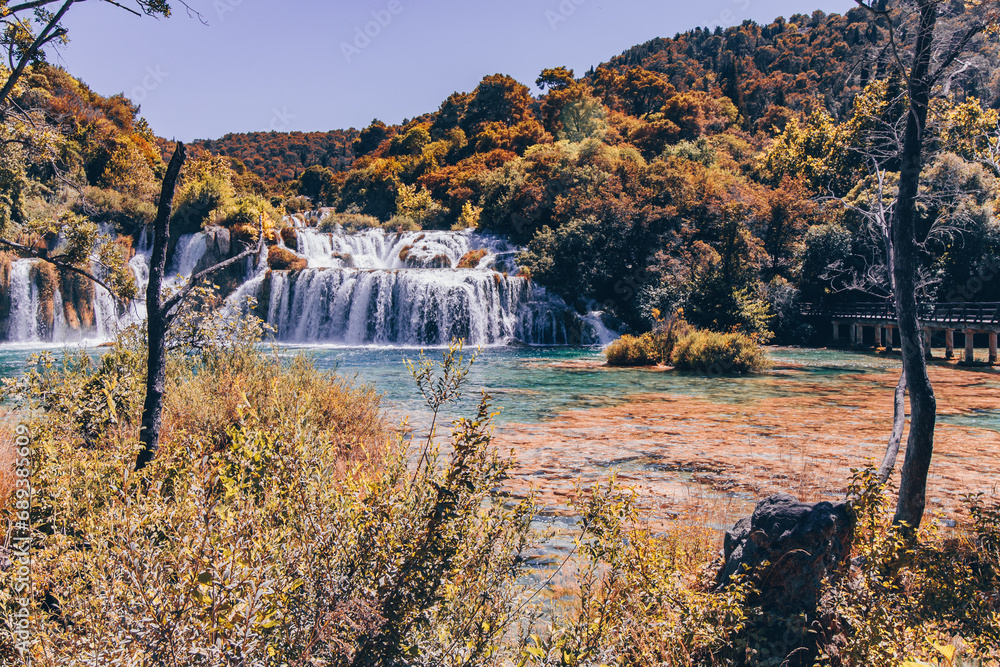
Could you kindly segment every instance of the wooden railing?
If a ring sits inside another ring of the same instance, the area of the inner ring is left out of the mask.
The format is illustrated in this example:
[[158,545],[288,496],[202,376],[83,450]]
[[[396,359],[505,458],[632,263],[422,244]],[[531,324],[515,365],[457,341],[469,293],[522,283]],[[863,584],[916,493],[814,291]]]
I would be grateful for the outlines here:
[[[945,303],[919,303],[919,320],[926,325],[936,325],[948,328],[962,328],[973,326],[1000,327],[1000,302],[975,303],[971,302],[961,302]],[[800,305],[800,313],[805,316],[825,317],[832,319],[882,321],[892,322],[896,317],[894,305],[886,302],[871,303],[837,304],[829,306],[807,303]]]

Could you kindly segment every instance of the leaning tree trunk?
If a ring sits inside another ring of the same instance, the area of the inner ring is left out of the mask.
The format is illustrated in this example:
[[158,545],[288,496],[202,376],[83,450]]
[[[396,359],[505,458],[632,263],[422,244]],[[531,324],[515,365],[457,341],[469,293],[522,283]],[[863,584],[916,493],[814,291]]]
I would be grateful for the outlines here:
[[154,459],[158,447],[162,420],[163,402],[166,378],[166,335],[169,324],[167,310],[163,306],[161,290],[166,270],[166,258],[169,239],[169,228],[175,185],[186,155],[185,145],[178,142],[164,179],[156,218],[154,224],[154,236],[146,298],[148,353],[146,395],[143,410],[140,434],[141,447],[135,465],[137,471],[146,467]]
[[905,524],[912,530],[918,528],[924,511],[927,476],[932,455],[936,412],[936,400],[928,374],[918,318],[916,295],[916,279],[918,268],[916,201],[921,170],[922,145],[930,94],[930,69],[934,30],[937,17],[937,4],[932,0],[920,0],[919,25],[909,85],[909,108],[902,150],[897,201],[892,223],[893,246],[895,251],[894,290],[901,341],[902,360],[911,407],[910,428],[901,476],[895,523]]
[[894,394],[894,414],[893,427],[884,456],[877,473],[878,479],[882,484],[886,483],[891,475],[896,462],[905,426],[905,399],[907,380],[907,376],[904,368],[901,372]]
[[[883,485],[887,482],[892,473],[895,466],[903,435],[906,421],[905,404],[907,381],[905,365],[901,370],[899,379],[894,393],[893,414],[893,427],[884,456],[877,472],[878,479]],[[892,226],[884,206],[884,173],[878,170],[878,197],[879,215],[886,255],[886,264],[891,295],[896,295],[896,281],[895,277],[896,255],[892,231]],[[892,330],[887,333],[890,338],[888,347],[891,347]]]

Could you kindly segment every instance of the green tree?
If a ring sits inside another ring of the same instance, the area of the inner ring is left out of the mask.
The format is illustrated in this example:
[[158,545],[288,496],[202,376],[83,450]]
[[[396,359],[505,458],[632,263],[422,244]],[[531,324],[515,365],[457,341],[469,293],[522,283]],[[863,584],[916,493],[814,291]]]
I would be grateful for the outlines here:
[[515,125],[527,119],[530,115],[531,96],[527,87],[509,76],[500,73],[484,77],[473,93],[463,120],[463,128],[469,134],[476,134],[480,125],[491,123],[501,123],[506,126]]
[[378,119],[374,119],[369,126],[362,130],[353,144],[353,152],[359,157],[372,152],[385,140],[388,135],[388,131],[386,125]]
[[332,171],[325,167],[315,165],[307,168],[299,178],[297,188],[298,194],[309,197],[314,206],[329,206],[333,203],[336,196],[337,186],[336,179]]

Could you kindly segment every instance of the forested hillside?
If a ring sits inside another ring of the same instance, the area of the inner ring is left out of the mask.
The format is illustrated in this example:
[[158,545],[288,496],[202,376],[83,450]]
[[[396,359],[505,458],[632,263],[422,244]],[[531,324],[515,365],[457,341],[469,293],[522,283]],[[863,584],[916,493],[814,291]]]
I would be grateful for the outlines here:
[[337,171],[347,170],[355,158],[351,147],[358,133],[352,129],[344,131],[338,130],[327,132],[261,132],[228,134],[217,140],[205,140],[194,142],[193,146],[204,149],[218,155],[239,159],[271,186],[276,186],[295,179],[306,168],[317,165]]
[[[360,131],[232,134],[196,143],[177,195],[182,229],[221,223],[245,233],[262,211],[278,227],[283,213],[333,206],[349,225],[383,225],[393,229],[477,227],[523,244],[522,270],[572,303],[599,306],[633,329],[645,329],[660,314],[682,310],[695,325],[793,342],[808,339],[809,329],[795,317],[798,301],[873,300],[889,296],[878,201],[892,205],[894,174],[873,170],[871,156],[896,150],[905,86],[893,62],[883,21],[858,8],[843,15],[816,13],[710,31],[699,29],[637,46],[580,77],[560,66],[543,70],[536,81],[542,95],[504,74],[486,75],[474,91],[451,94],[437,110],[395,127],[376,120]],[[100,222],[115,222],[121,235],[135,237],[151,216],[169,143],[157,139],[125,97],[102,98],[60,69],[41,63],[16,92],[16,99],[60,135],[46,155],[23,174],[15,174],[7,208],[16,232],[45,233],[43,220],[68,210]],[[926,189],[920,211],[929,233],[922,254],[921,298],[1000,300],[992,268],[1000,261],[1000,231],[996,225],[998,60],[994,36],[977,35],[931,111]],[[968,18],[956,4],[943,19],[959,27]],[[83,200],[66,183],[84,185]]]
[[[317,161],[290,183],[288,193],[307,196],[314,205],[370,216],[396,229],[477,226],[528,246],[521,262],[534,278],[576,303],[595,302],[637,329],[650,325],[654,309],[662,313],[682,309],[697,324],[720,329],[740,328],[767,337],[770,330],[787,340],[800,340],[810,332],[794,316],[796,301],[886,298],[888,294],[882,240],[870,214],[875,176],[865,152],[891,150],[905,87],[892,63],[885,24],[858,8],[843,15],[818,13],[712,31],[699,29],[632,48],[579,78],[561,66],[544,70],[535,82],[544,92],[535,98],[527,86],[501,74],[486,76],[474,91],[450,95],[436,112],[395,127],[376,121],[360,132],[351,147],[356,159],[347,170]],[[932,167],[942,190],[924,210],[927,225],[948,218],[948,232],[930,238],[925,255],[923,298],[944,298],[966,283],[969,271],[992,263],[999,239],[992,213],[996,171],[984,150],[995,130],[997,90],[995,41],[981,35],[968,48],[973,56],[948,82],[944,100],[934,109]],[[974,298],[1000,298],[998,288],[988,281]],[[959,6],[947,18],[958,26],[965,20]],[[891,196],[891,173],[882,191]],[[259,172],[273,183],[273,172]]]

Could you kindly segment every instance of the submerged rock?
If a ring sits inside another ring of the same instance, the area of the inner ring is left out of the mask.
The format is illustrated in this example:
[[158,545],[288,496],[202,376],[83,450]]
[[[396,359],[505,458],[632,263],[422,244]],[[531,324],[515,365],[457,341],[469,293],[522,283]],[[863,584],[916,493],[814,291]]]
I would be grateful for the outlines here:
[[838,577],[844,572],[853,536],[853,518],[846,504],[823,502],[813,504],[803,503],[788,494],[780,493],[759,501],[752,516],[741,519],[725,536],[723,565],[717,576],[718,588],[724,588],[734,576],[748,568],[750,576],[760,592],[757,602],[764,610],[782,614],[813,613],[819,602],[824,579]]

